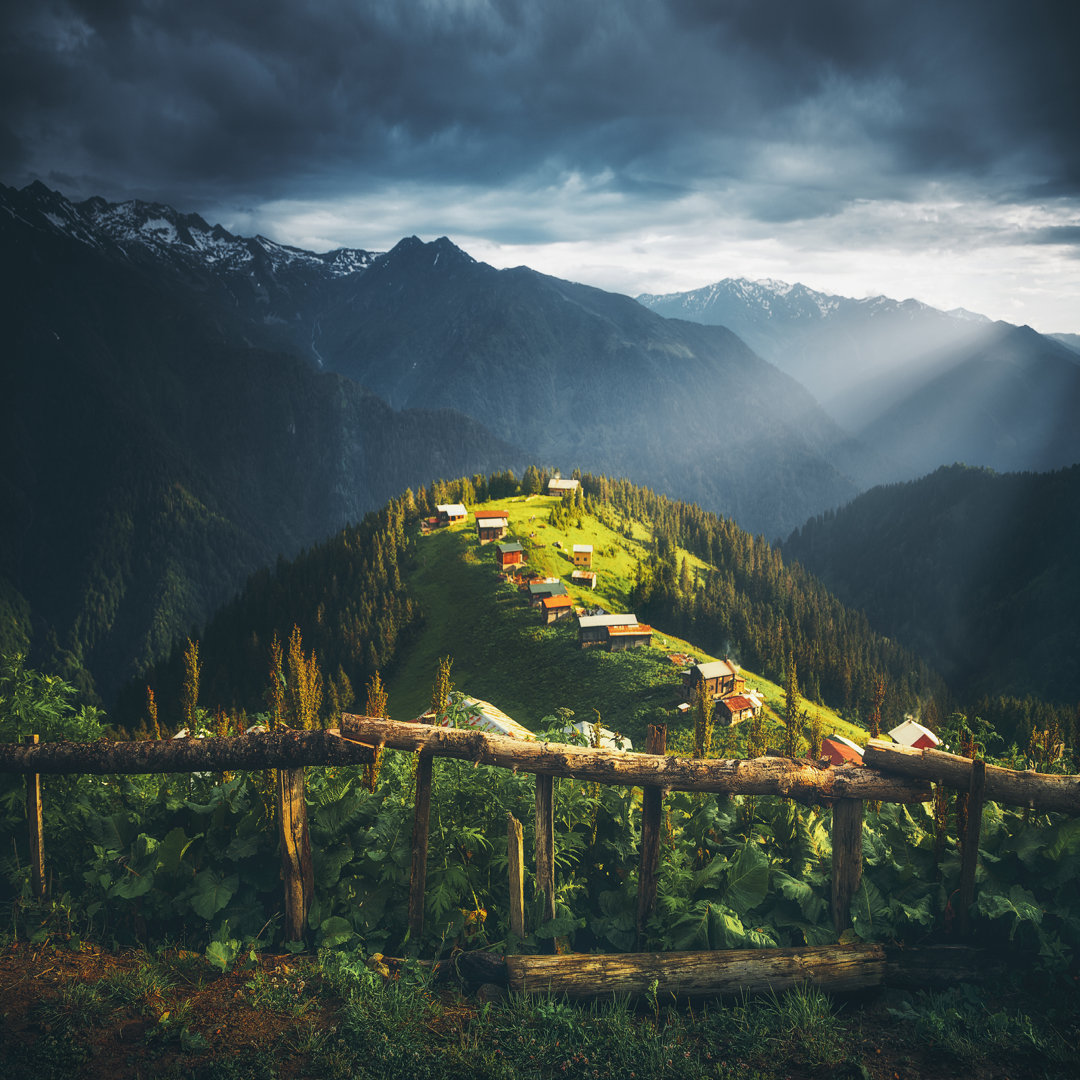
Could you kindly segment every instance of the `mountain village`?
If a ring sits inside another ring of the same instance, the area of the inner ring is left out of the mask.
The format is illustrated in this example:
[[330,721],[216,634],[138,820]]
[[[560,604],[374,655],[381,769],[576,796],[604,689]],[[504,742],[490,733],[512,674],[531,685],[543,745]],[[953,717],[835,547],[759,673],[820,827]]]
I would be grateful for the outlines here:
[[[479,548],[493,546],[496,579],[516,586],[522,600],[537,612],[542,626],[577,618],[579,648],[615,652],[653,646],[654,630],[632,613],[607,611],[602,605],[576,601],[561,578],[528,566],[528,545],[511,534],[511,515],[503,508],[483,508],[472,513]],[[720,660],[700,660],[691,654],[672,652],[667,657],[678,673],[678,682],[673,685],[675,715],[688,716],[698,698],[706,702],[712,724],[729,728],[759,715],[766,706],[763,694],[748,685],[739,665],[727,657]],[[465,698],[465,723],[483,730],[533,740],[534,734],[491,703],[477,698]],[[579,592],[595,590],[597,580],[593,544],[575,543],[566,547],[557,539],[553,544],[567,564],[564,575]],[[821,739],[820,757],[830,765],[863,764],[863,747],[850,738],[835,731]],[[567,727],[563,733],[606,748],[627,751],[634,749],[629,738],[585,721]],[[887,733],[897,744],[917,749],[938,747],[940,739],[928,728],[909,717]],[[436,514],[422,522],[422,536],[455,525],[467,525],[470,512],[464,504],[436,504]],[[547,496],[558,499],[577,492],[579,480],[562,478],[557,473],[547,482]],[[526,537],[529,547],[544,547],[535,528]],[[451,723],[447,716],[424,715],[427,722]],[[547,527],[533,515],[529,523]]]

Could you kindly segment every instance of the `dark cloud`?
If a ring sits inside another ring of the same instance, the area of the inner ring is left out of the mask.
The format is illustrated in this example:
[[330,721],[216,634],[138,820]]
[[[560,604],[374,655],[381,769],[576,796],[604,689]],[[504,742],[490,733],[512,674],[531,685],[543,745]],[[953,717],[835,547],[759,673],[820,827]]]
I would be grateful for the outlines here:
[[1074,226],[1063,226],[1047,227],[1024,234],[1020,242],[1048,245],[1080,246],[1080,225]]
[[111,177],[110,195],[131,191],[180,201],[328,196],[400,180],[500,185],[580,171],[641,199],[740,181],[758,182],[773,165],[764,148],[785,148],[839,164],[800,194],[798,174],[778,178],[779,190],[747,207],[766,221],[831,214],[850,199],[903,196],[905,182],[953,176],[981,178],[992,186],[1039,185],[1074,197],[1080,189],[1079,80],[1072,50],[1080,36],[1077,4],[943,0],[939,3],[757,0],[621,0],[617,3],[558,0],[453,0],[410,3],[340,0],[301,5],[250,0],[108,0],[46,0],[7,7],[0,19],[0,81],[8,127],[0,133],[0,172],[9,183],[63,173],[89,185]]

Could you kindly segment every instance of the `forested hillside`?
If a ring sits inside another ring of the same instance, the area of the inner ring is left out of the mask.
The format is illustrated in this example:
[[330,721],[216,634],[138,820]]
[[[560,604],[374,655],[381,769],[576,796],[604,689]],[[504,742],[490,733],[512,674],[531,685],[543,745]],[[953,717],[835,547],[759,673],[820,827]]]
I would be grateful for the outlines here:
[[1080,637],[1080,567],[1076,555],[1076,538],[1080,533],[1080,466],[1045,474],[1001,474],[957,465],[941,469],[918,481],[873,489],[839,511],[814,518],[788,538],[782,552],[811,570],[848,605],[865,611],[872,626],[934,661],[956,691],[971,703],[986,695],[1034,696],[1073,707],[1080,701],[1080,658],[1075,647]]
[[[269,646],[275,635],[283,643],[298,626],[305,646],[315,652],[337,702],[352,692],[363,705],[363,690],[377,670],[391,681],[397,666],[408,661],[408,644],[428,619],[440,629],[429,654],[472,649],[476,693],[503,680],[503,693],[532,720],[567,704],[589,713],[590,706],[569,672],[552,682],[537,672],[557,661],[541,647],[547,631],[508,624],[503,608],[489,600],[491,558],[471,555],[476,543],[471,527],[457,526],[448,535],[459,553],[434,582],[423,585],[429,547],[445,536],[418,537],[417,520],[441,501],[462,501],[474,507],[522,500],[545,479],[531,466],[520,483],[509,474],[467,478],[404,494],[375,515],[294,559],[254,575],[236,600],[220,611],[199,635],[204,703],[250,714],[266,709]],[[793,657],[804,694],[865,725],[879,680],[884,679],[883,727],[934,698],[943,713],[950,699],[942,680],[911,653],[872,631],[865,617],[845,608],[799,567],[786,567],[778,551],[724,519],[628,483],[586,474],[579,492],[562,500],[541,496],[519,506],[524,518],[516,533],[529,547],[549,538],[538,529],[550,524],[570,544],[601,530],[610,538],[599,561],[607,576],[606,592],[658,629],[712,655],[728,656],[780,684]],[[127,727],[137,725],[149,682],[165,715],[181,698],[186,642],[180,641],[169,665],[159,666],[128,688],[121,720]],[[408,699],[413,710],[424,705],[426,686]],[[596,603],[587,592],[578,592],[578,602]],[[482,573],[469,569],[479,557]]]

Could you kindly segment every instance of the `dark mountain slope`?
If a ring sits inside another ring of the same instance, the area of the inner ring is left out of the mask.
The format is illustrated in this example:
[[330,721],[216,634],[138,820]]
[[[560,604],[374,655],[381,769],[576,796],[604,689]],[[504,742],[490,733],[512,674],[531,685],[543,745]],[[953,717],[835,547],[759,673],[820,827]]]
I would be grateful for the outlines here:
[[941,357],[935,367],[905,378],[891,403],[856,432],[889,458],[916,473],[927,473],[944,462],[961,461],[1002,471],[1043,471],[1080,462],[1080,367],[1065,346],[1030,329],[999,323],[987,329],[979,341]]
[[143,664],[166,651],[175,635],[204,620],[257,567],[313,542],[403,490],[438,477],[521,464],[521,454],[460,414],[393,410],[371,392],[292,357],[222,339],[219,304],[202,305],[170,275],[151,274],[124,254],[0,213],[0,290],[6,341],[0,423],[4,468],[0,480],[0,575],[31,605],[38,659],[57,658],[68,673],[85,681],[90,671],[104,697]]
[[366,385],[398,407],[447,406],[461,410],[542,459],[577,464],[590,470],[633,474],[646,483],[734,516],[744,527],[772,535],[785,531],[806,507],[841,503],[857,490],[858,449],[820,410],[804,388],[758,357],[728,330],[659,318],[626,297],[548,277],[525,268],[500,271],[472,259],[444,238],[427,245],[412,237],[375,262],[363,275],[349,279],[347,298],[322,316],[320,347],[327,364]]
[[1080,400],[1080,365],[1066,335],[1054,338],[962,311],[943,312],[913,300],[899,302],[883,297],[858,300],[819,293],[797,284],[728,279],[703,289],[664,296],[641,296],[639,301],[662,314],[729,326],[763,356],[800,380],[841,425],[878,452],[880,461],[893,463],[877,473],[877,481],[914,478],[954,460],[1009,471],[1056,469],[1080,461],[1080,426],[1067,420]]
[[867,612],[871,625],[921,653],[961,694],[1031,694],[1067,704],[1080,701],[1080,565],[1076,558],[1076,538],[1080,533],[1080,466],[1046,474],[1001,474],[955,465],[914,482],[875,488],[839,511],[813,519],[790,537],[782,551],[819,576],[842,601]]

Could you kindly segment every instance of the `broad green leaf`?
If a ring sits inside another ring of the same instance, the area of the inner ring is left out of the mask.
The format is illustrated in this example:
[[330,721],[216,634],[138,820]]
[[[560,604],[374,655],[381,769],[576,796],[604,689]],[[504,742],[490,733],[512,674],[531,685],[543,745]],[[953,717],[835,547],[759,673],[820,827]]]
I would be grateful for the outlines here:
[[769,865],[767,857],[756,844],[748,843],[743,846],[729,874],[724,895],[725,902],[737,912],[742,913],[748,912],[761,903],[767,894],[769,874]]
[[212,870],[205,870],[196,875],[191,902],[192,907],[199,916],[208,920],[227,905],[238,888],[239,882],[239,875],[231,875],[227,878]]
[[825,899],[815,892],[809,881],[797,879],[782,871],[773,870],[773,881],[784,897],[797,903],[805,920],[814,924],[823,917],[826,906]]
[[854,929],[862,940],[869,941],[879,939],[889,928],[889,906],[875,885],[864,875],[850,906],[850,913]]
[[709,947],[716,950],[745,947],[747,943],[747,934],[742,922],[737,914],[724,906],[710,904],[707,917]]
[[351,922],[339,916],[331,916],[322,922],[319,929],[319,945],[329,948],[346,943],[355,937]]
[[693,872],[690,889],[691,895],[695,895],[702,889],[708,887],[715,889],[719,888],[720,880],[731,864],[727,859],[720,855],[716,855],[700,870]]
[[1055,862],[1067,855],[1075,855],[1080,849],[1080,817],[1073,817],[1058,823],[1051,833],[1053,838],[1048,841],[1044,849],[1046,857],[1050,860]]
[[184,855],[195,838],[188,838],[182,827],[176,827],[170,831],[159,845],[156,851],[156,869],[169,873],[174,873],[179,870]]
[[146,870],[142,874],[138,874],[125,868],[123,875],[111,889],[109,895],[119,897],[123,899],[134,899],[147,894],[154,885],[154,876],[152,870]]
[[1042,911],[1036,902],[1034,895],[1019,884],[1014,884],[1007,895],[983,889],[977,898],[976,911],[990,918],[1002,918],[1013,917],[1009,935],[1011,940],[1021,922],[1029,922],[1037,926],[1042,920]]
[[244,836],[236,835],[230,842],[223,853],[225,857],[234,861],[243,859],[255,854],[261,849],[263,839],[257,832]]
[[231,965],[239,950],[239,942],[234,939],[223,941],[211,941],[206,950],[206,958],[214,967],[223,972]]

